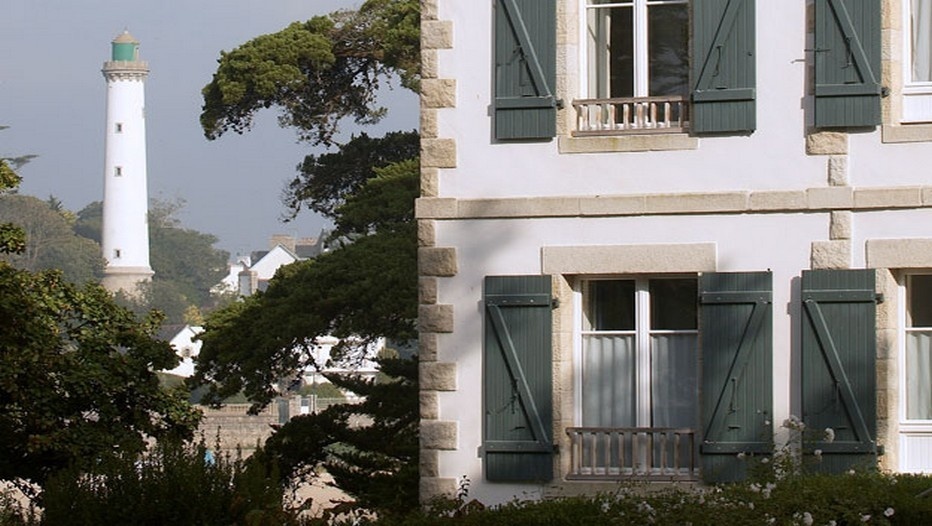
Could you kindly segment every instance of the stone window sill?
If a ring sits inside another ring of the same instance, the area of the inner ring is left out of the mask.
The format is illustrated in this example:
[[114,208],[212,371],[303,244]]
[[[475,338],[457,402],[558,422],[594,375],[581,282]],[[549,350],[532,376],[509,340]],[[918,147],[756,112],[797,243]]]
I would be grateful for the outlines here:
[[669,134],[650,134],[576,137],[566,136],[559,136],[558,141],[559,153],[564,154],[587,153],[628,152],[663,151],[680,150],[694,150],[698,148],[699,140],[684,133],[673,133]]

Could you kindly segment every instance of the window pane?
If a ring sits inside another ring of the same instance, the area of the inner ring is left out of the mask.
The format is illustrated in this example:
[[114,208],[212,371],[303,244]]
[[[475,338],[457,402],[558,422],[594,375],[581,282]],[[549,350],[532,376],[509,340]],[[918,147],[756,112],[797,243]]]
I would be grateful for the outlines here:
[[633,335],[610,336],[588,335],[584,338],[582,381],[582,422],[584,426],[607,427],[630,427],[636,425],[636,351]]
[[635,330],[635,282],[630,280],[602,280],[589,282],[589,308],[588,317],[591,330],[613,331],[630,330]]
[[[633,8],[629,6],[606,8],[591,8],[587,10],[588,30],[589,96],[598,98],[615,97],[630,97],[634,95],[634,55]],[[606,2],[591,2],[591,4],[600,4]]]
[[682,95],[687,94],[688,76],[688,47],[689,19],[688,4],[675,4],[650,6],[648,11],[649,96]]
[[908,419],[932,420],[932,331],[915,331],[907,333],[906,365],[906,415]]
[[697,414],[698,382],[697,335],[693,334],[665,334],[651,337],[652,427],[695,427]]
[[697,330],[697,280],[689,278],[684,279],[658,279],[650,280],[651,308],[651,330]]
[[911,327],[932,327],[932,275],[915,275],[910,276],[909,287],[909,315]]
[[910,4],[911,56],[911,81],[916,82],[932,82],[932,3],[928,0],[911,0]]

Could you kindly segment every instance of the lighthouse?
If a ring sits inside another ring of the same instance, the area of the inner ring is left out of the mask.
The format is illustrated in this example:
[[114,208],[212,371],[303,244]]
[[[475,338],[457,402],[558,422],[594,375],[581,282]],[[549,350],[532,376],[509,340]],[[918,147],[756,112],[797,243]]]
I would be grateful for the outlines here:
[[122,291],[131,297],[139,292],[138,284],[150,281],[153,274],[149,261],[148,211],[144,84],[149,71],[147,62],[139,60],[139,42],[125,31],[112,41],[111,60],[104,62],[102,72],[107,85],[103,215],[101,243],[103,256],[107,263],[102,284],[112,292]]

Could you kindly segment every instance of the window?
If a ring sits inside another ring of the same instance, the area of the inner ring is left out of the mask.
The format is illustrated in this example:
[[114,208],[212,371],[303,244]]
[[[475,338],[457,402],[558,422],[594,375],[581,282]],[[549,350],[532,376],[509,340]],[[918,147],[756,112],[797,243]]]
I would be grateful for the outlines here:
[[904,56],[908,59],[904,68],[903,111],[903,122],[932,122],[932,3],[928,0],[906,0],[904,11],[906,17],[905,32],[906,43]]
[[687,92],[688,61],[689,8],[687,0],[588,0],[586,15],[587,30],[588,94],[589,98],[620,98],[662,96],[685,96]]
[[905,416],[907,420],[923,420],[932,421],[932,275],[913,275],[908,277],[907,298],[905,376],[906,393],[905,400]]
[[120,249],[116,249],[113,251],[114,257],[114,259],[119,259],[121,256],[121,251]]
[[[579,390],[582,451],[582,461],[591,474],[624,474],[641,475],[681,473],[688,476],[692,470],[682,469],[693,456],[691,441],[686,435],[697,427],[698,409],[697,280],[693,278],[638,278],[595,280],[584,283],[582,336]],[[613,437],[606,441],[601,439],[606,433]]]
[[123,175],[123,171],[121,166],[117,166],[115,167],[114,168],[114,176],[119,177]]
[[123,124],[121,123],[116,123],[114,129],[115,133],[122,133],[123,129]]
[[587,114],[586,122],[581,122],[580,131],[585,131],[592,125],[601,131],[607,129],[637,131],[662,128],[678,132],[685,126],[689,71],[689,0],[586,0],[585,13],[586,54],[585,93],[589,99],[576,104],[577,112]]
[[913,274],[905,277],[905,332],[903,354],[899,362],[901,372],[899,376],[900,381],[899,470],[903,472],[920,473],[932,473],[932,424],[932,274]]

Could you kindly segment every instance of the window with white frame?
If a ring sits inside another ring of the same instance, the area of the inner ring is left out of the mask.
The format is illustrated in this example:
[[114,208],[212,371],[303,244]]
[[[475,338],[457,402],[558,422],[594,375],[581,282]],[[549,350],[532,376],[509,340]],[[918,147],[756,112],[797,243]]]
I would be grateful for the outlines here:
[[584,289],[584,315],[582,331],[581,423],[585,426],[608,427],[695,427],[697,415],[698,372],[697,341],[697,281],[693,278],[638,278],[594,280],[586,282]]
[[618,98],[681,95],[686,95],[688,79],[689,27],[689,0],[587,0],[586,13],[588,96],[592,98]]
[[907,281],[906,338],[904,371],[905,375],[905,418],[909,421],[932,421],[932,275],[909,275]]
[[903,10],[905,18],[904,28],[905,48],[904,80],[902,114],[902,121],[907,122],[932,122],[932,0],[904,0]]
[[682,131],[686,124],[686,105],[689,71],[689,0],[584,0],[585,70],[582,76],[586,98],[574,102],[579,120],[577,133]]

